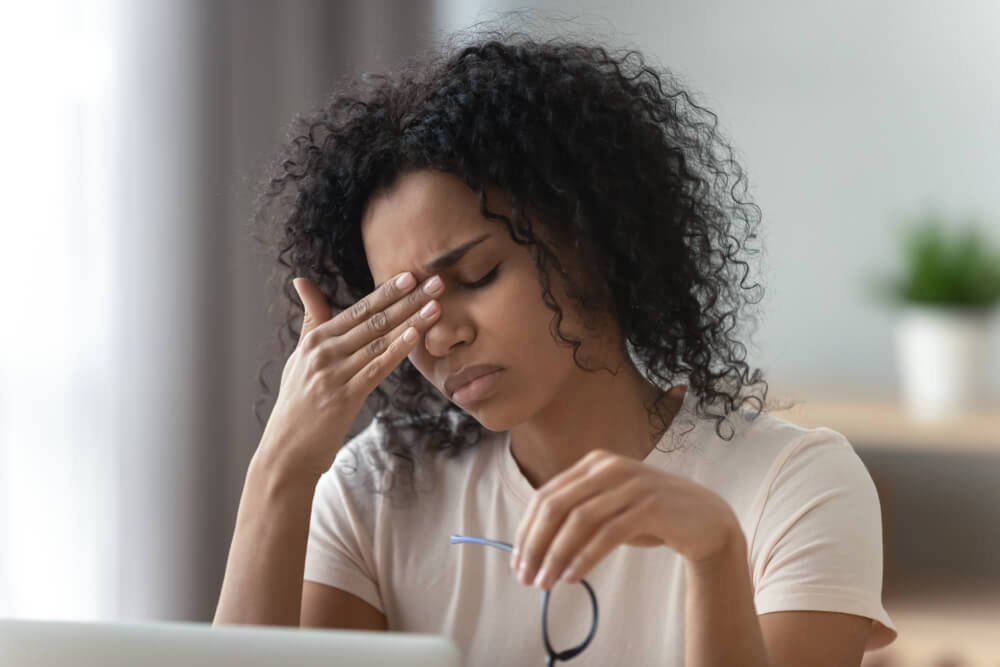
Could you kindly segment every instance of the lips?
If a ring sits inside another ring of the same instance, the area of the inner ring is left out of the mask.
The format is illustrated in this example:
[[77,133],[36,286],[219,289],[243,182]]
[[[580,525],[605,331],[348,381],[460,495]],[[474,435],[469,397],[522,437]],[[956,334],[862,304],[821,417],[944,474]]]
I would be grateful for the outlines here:
[[478,378],[496,371],[502,370],[500,366],[482,364],[469,367],[464,369],[458,373],[448,377],[445,383],[445,390],[450,399],[456,390]]

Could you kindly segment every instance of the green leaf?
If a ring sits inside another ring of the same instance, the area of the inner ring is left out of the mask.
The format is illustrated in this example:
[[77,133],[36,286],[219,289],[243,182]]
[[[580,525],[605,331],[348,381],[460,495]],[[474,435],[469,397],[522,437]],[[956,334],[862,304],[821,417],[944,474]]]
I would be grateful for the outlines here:
[[991,307],[1000,301],[1000,253],[991,248],[988,240],[974,221],[969,221],[964,227],[948,232],[944,218],[935,211],[910,220],[900,229],[903,266],[902,275],[891,278],[872,278],[870,288],[880,299],[941,305]]

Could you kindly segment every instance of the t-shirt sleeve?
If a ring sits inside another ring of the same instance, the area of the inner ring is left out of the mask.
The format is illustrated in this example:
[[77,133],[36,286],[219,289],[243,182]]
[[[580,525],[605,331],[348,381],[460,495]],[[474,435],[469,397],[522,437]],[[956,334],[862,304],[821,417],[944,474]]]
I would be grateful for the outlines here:
[[867,469],[845,437],[831,429],[817,428],[787,447],[776,460],[764,485],[765,497],[751,548],[755,606],[758,614],[794,610],[832,611],[872,618],[872,629],[866,649],[881,648],[896,639],[897,631],[882,603],[883,554],[881,509],[875,486]]
[[332,586],[357,596],[384,613],[384,608],[378,584],[373,541],[375,510],[378,498],[363,486],[363,471],[357,464],[361,457],[355,458],[355,453],[362,443],[373,436],[374,423],[343,447],[332,466],[319,480],[313,500],[305,560],[304,579]]

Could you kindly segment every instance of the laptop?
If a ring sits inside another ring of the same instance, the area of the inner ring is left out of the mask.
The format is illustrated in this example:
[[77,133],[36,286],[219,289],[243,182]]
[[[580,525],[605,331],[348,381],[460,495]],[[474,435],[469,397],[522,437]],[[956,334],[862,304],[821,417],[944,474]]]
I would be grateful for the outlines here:
[[260,626],[215,626],[205,623],[159,622],[121,623],[0,619],[0,665],[7,667],[213,667],[233,665],[247,667],[459,667],[460,654],[456,643],[442,636],[405,633]]

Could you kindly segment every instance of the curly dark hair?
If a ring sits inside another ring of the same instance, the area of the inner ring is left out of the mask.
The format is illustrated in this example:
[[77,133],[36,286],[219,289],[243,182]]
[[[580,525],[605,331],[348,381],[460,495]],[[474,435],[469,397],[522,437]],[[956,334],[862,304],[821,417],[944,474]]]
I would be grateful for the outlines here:
[[[761,210],[746,197],[747,181],[712,112],[696,104],[668,70],[651,66],[634,48],[617,52],[585,40],[537,39],[519,32],[489,31],[411,59],[394,71],[346,81],[321,109],[294,118],[289,138],[258,199],[254,223],[277,238],[261,241],[278,251],[275,268],[289,309],[278,335],[284,360],[297,340],[304,310],[290,281],[300,275],[318,284],[336,315],[375,289],[359,231],[363,212],[371,196],[391,187],[404,172],[427,169],[453,173],[478,194],[482,216],[503,225],[513,241],[530,248],[558,338],[577,350],[581,342],[562,335],[562,310],[550,291],[552,269],[560,276],[575,307],[583,314],[614,315],[631,355],[650,381],[664,391],[682,379],[697,396],[697,414],[716,420],[716,434],[729,441],[735,432],[727,417],[750,401],[758,406],[751,420],[764,411],[768,388],[759,369],[751,371],[736,327],[749,321],[764,292],[760,283],[747,281]],[[422,438],[390,438],[383,451],[412,472],[422,450],[456,454],[479,443],[487,429],[443,396],[406,359],[369,398],[366,408],[400,428],[410,426]],[[568,241],[588,266],[588,284],[572,279],[549,244],[533,231],[533,213],[543,222],[544,236]],[[487,186],[498,188],[510,199],[509,217],[489,209]],[[261,368],[258,377],[267,397],[271,396],[263,373],[270,361]]]

